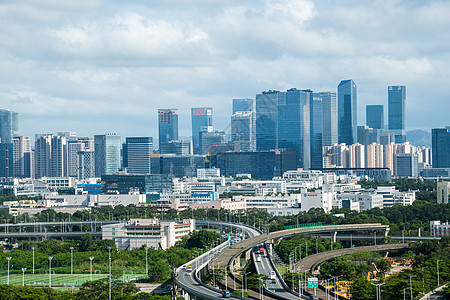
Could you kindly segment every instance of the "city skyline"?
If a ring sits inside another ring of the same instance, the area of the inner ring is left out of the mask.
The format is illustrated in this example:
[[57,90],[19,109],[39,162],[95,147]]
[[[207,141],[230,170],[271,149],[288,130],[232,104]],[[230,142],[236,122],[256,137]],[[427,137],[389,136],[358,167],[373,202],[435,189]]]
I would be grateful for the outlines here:
[[231,99],[251,97],[264,90],[310,89],[315,92],[327,91],[336,92],[335,88],[340,80],[351,78],[358,84],[358,125],[365,125],[364,112],[366,104],[387,105],[386,86],[403,85],[408,87],[406,129],[429,129],[446,126],[446,111],[450,111],[450,103],[443,100],[450,91],[446,83],[450,77],[447,42],[450,4],[442,1],[374,2],[349,1],[341,4],[329,1],[228,1],[224,3],[209,1],[156,1],[149,3],[134,1],[78,1],[77,5],[51,0],[19,3],[9,2],[0,4],[2,19],[0,53],[2,60],[0,93],[2,107],[18,112],[22,117],[20,133],[32,137],[37,129],[41,132],[70,130],[85,136],[106,132],[118,132],[122,136],[157,136],[157,117],[154,112],[160,107],[176,107],[180,113],[180,136],[189,136],[189,108],[210,106],[215,110],[214,129],[223,130],[230,124]]

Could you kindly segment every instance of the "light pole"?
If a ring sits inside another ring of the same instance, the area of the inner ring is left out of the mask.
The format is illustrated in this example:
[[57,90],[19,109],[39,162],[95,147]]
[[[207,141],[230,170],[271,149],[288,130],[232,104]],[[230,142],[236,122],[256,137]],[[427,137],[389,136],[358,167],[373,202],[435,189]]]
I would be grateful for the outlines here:
[[438,288],[440,285],[439,270],[439,260],[437,260],[437,284]]
[[35,247],[32,247],[33,257],[33,265],[32,263],[33,270],[32,272],[34,275],[35,271]]
[[53,256],[49,256],[48,258],[49,262],[49,287],[51,287],[51,262],[53,258]]
[[111,300],[111,248],[109,245],[108,249],[109,253],[109,300]]
[[71,275],[73,275],[73,249],[75,248],[71,247],[70,246],[71,254]]
[[145,248],[146,260],[146,275],[148,275],[148,248],[146,244]]
[[9,284],[10,280],[9,281],[10,277],[9,275],[10,269],[10,261],[12,257],[6,257],[6,258],[8,262],[8,267],[7,280],[7,284]]
[[94,258],[92,255],[90,258],[89,256],[90,264],[90,281],[92,281],[92,273],[93,271],[92,262]]
[[26,269],[27,268],[22,268],[23,276],[23,280],[22,284],[23,282],[22,286],[24,286],[24,276]]

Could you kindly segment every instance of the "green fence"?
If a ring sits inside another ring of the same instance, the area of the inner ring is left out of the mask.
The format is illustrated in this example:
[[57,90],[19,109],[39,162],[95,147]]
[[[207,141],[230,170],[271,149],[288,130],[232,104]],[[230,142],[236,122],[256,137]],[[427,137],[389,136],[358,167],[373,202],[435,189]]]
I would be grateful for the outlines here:
[[335,224],[323,224],[320,222],[316,222],[318,223],[309,223],[292,225],[284,226],[284,228],[285,230],[290,229],[296,229],[305,230],[323,228],[335,228],[338,226]]

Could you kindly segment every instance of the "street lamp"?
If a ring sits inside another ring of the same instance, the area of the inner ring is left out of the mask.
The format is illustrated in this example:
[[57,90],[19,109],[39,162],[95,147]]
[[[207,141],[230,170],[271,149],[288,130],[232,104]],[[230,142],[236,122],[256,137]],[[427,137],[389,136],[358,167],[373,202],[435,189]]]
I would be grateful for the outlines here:
[[10,277],[9,275],[10,269],[10,261],[12,257],[6,257],[6,258],[8,262],[8,269],[7,280],[7,284],[9,284],[10,280],[9,281]]
[[438,288],[440,285],[439,270],[439,260],[437,260],[437,284]]
[[51,287],[51,262],[53,258],[53,256],[49,256],[48,258],[49,262],[49,287]]
[[23,280],[22,284],[23,282],[22,286],[24,286],[24,276],[26,269],[27,268],[22,268],[23,276]]
[[32,272],[34,275],[35,271],[35,247],[32,247],[33,257],[33,270]]
[[109,300],[111,300],[111,246],[108,246],[109,256]]
[[145,248],[146,260],[146,273],[148,276],[148,249],[147,244]]
[[92,255],[90,258],[89,256],[90,264],[90,281],[92,281],[92,274],[93,270],[91,269],[93,269],[92,264],[92,262],[94,258]]
[[73,275],[73,251],[74,247],[70,247],[71,253],[71,275]]

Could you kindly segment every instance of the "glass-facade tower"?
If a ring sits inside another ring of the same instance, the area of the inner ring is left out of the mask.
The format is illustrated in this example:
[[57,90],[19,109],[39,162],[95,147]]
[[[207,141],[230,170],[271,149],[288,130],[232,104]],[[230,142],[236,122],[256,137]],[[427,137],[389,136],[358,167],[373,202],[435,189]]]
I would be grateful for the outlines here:
[[366,126],[373,129],[384,129],[384,106],[382,105],[367,105],[366,108]]
[[236,112],[243,111],[255,111],[255,101],[252,99],[247,98],[243,98],[241,99],[233,99],[233,109],[232,114],[235,114]]
[[114,134],[107,134],[103,135],[94,135],[95,159],[95,176],[100,177],[103,175],[112,175],[119,171],[121,164],[121,158],[120,154],[121,146],[121,139],[120,135]]
[[268,90],[256,95],[255,103],[256,111],[256,151],[272,150],[277,148],[278,121],[278,103],[279,91]]
[[396,143],[402,143],[406,142],[405,121],[405,115],[406,93],[406,86],[388,86],[388,126],[389,130],[394,132],[395,138]]
[[432,129],[432,164],[433,168],[450,168],[450,126],[445,127],[447,128],[442,128]]
[[306,169],[310,169],[311,165],[310,147],[310,104],[312,93],[310,90],[304,90],[290,89],[285,92],[278,94],[278,148],[295,149],[297,156],[297,167]]
[[[159,109],[158,112],[159,137],[159,150],[163,149],[161,145],[170,141],[174,140],[178,140],[178,109]],[[153,145],[153,140],[152,143]]]
[[198,108],[191,108],[192,130],[193,152],[195,154],[201,154],[200,141],[200,132],[212,126],[212,121],[213,109],[210,107],[202,107]]
[[355,143],[357,139],[357,89],[356,85],[353,80],[342,80],[338,86],[338,143],[344,143],[350,145]]
[[151,174],[151,156],[153,152],[153,138],[149,137],[126,137],[126,147],[123,149],[124,155],[123,154],[124,163],[126,159],[127,172],[131,174]]
[[4,109],[0,109],[0,135],[1,143],[12,143],[12,139],[14,136],[18,136],[19,132],[18,131],[19,127],[18,122],[18,113],[10,110]]

